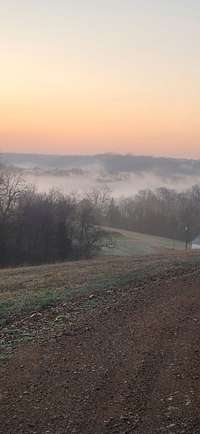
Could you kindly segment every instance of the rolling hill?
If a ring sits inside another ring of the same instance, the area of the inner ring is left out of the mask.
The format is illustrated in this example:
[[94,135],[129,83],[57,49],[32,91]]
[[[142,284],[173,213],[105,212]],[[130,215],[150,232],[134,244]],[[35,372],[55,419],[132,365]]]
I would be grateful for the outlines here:
[[155,236],[129,231],[127,230],[104,227],[103,229],[110,234],[111,238],[103,249],[103,255],[124,256],[141,255],[157,253],[172,250],[176,250],[180,251],[185,249],[185,245],[183,242],[162,237]]

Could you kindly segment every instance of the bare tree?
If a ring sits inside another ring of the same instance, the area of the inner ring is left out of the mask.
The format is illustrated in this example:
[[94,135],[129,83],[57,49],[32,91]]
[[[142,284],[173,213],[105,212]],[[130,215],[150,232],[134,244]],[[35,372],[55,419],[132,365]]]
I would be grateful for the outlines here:
[[89,201],[93,208],[93,213],[95,213],[97,223],[99,224],[103,224],[105,223],[105,219],[109,208],[111,199],[110,196],[111,191],[110,190],[108,186],[104,185],[101,189],[99,188],[95,188],[90,191],[86,196],[86,199]]
[[9,233],[12,228],[12,218],[15,214],[15,210],[19,196],[23,193],[24,189],[24,183],[21,177],[17,171],[1,166],[0,169],[0,261],[2,264],[7,263],[7,258],[9,254],[8,244],[10,240]]
[[9,168],[0,167],[0,220],[2,224],[5,220],[11,216],[14,209],[19,198],[19,196],[23,194],[25,190],[25,184],[23,179],[21,175],[16,171]]

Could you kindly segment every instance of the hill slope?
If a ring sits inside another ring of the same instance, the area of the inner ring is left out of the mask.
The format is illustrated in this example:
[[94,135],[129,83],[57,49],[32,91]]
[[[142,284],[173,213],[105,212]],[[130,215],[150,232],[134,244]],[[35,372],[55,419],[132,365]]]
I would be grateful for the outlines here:
[[106,247],[104,247],[103,252],[104,255],[125,256],[131,256],[137,254],[143,255],[148,254],[155,254],[159,252],[165,252],[171,250],[175,250],[182,251],[185,249],[185,245],[183,242],[162,237],[154,236],[146,234],[138,233],[126,230],[104,227],[103,229],[107,232],[111,234],[112,242],[108,243]]
[[200,321],[200,259],[197,253],[176,253],[145,256],[116,258],[99,258],[94,260],[0,271],[0,312],[2,321],[0,331],[0,405],[0,434],[16,433],[85,434],[120,434],[189,433],[198,434],[200,425],[199,413],[200,377],[199,325]]

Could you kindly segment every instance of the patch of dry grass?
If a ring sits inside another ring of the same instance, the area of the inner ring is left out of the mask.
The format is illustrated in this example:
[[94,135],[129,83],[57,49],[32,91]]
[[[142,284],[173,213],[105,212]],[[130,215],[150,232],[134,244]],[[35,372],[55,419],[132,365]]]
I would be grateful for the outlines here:
[[198,253],[192,253],[188,254],[184,253],[165,254],[128,257],[103,257],[91,260],[86,260],[49,265],[0,270],[0,323],[3,324],[7,318],[17,315],[36,310],[46,308],[64,299],[68,299],[77,294],[81,294],[86,291],[92,291],[99,290],[115,286],[119,287],[132,282],[132,284],[137,283],[138,277],[140,281],[150,278],[151,274],[162,275],[167,270],[176,276],[176,272],[182,270],[187,272],[191,264],[199,267],[200,261]]

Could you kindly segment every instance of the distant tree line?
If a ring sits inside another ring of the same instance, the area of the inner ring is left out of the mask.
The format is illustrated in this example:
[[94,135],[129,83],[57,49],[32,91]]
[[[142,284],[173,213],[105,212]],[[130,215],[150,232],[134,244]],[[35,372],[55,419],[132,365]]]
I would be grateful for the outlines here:
[[196,185],[184,192],[179,192],[165,188],[160,188],[153,191],[147,189],[139,192],[135,197],[123,198],[119,200],[111,199],[109,203],[105,217],[105,223],[111,226],[154,235],[185,241],[186,234],[185,229],[187,226],[189,239],[193,240],[196,236],[200,234],[200,187]]

